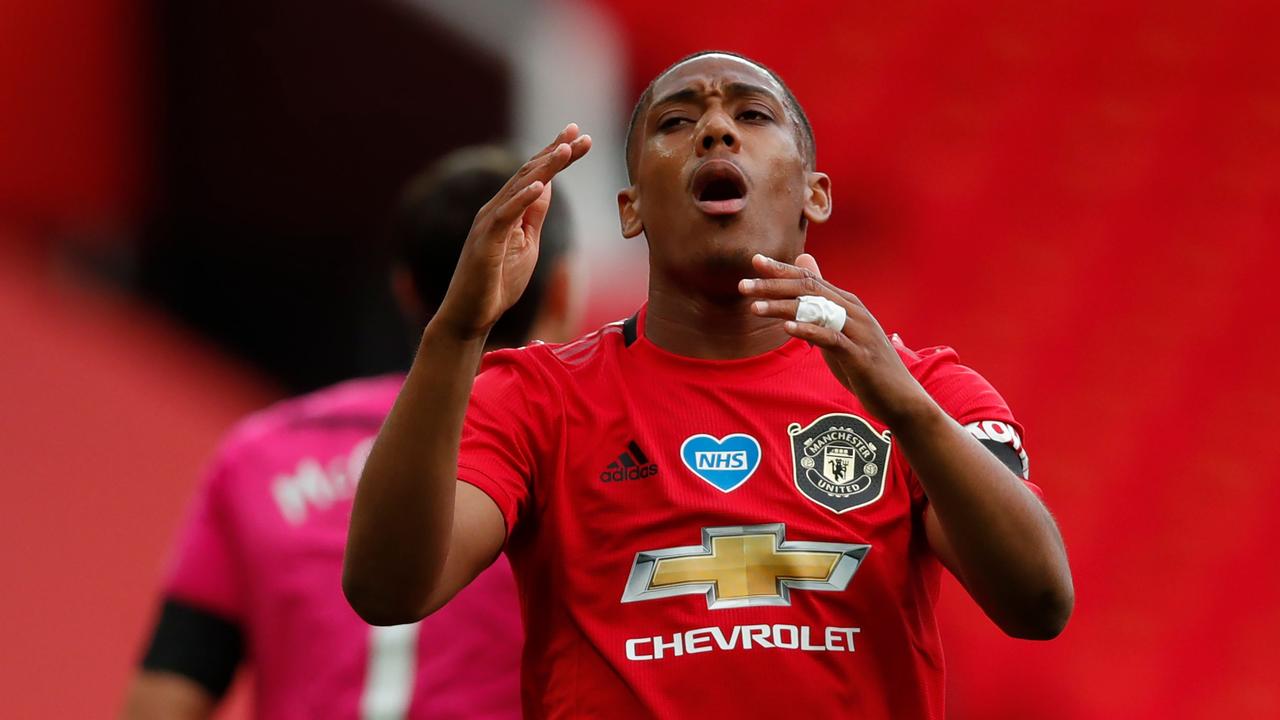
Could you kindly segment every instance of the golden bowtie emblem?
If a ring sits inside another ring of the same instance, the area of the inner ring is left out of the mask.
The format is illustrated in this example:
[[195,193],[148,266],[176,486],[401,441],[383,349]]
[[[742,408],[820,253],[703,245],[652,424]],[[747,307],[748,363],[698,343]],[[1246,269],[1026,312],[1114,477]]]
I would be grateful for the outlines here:
[[706,594],[708,609],[790,604],[790,590],[844,591],[871,545],[786,540],[784,523],[760,525],[702,528],[702,545],[643,551],[637,553],[621,601],[632,602],[692,594]]

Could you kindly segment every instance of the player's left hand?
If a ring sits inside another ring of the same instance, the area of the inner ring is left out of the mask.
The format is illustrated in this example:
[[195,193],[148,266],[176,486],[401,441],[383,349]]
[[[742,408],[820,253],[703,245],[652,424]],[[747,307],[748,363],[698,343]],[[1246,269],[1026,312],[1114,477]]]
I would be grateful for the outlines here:
[[[881,327],[859,298],[823,279],[815,259],[807,253],[798,256],[794,265],[756,254],[751,262],[759,277],[741,280],[738,288],[742,295],[758,299],[750,305],[755,315],[785,320],[784,329],[792,336],[806,340],[821,348],[826,362],[837,379],[859,399],[869,412],[892,428],[933,402],[910,373]],[[795,321],[800,296],[821,296],[841,306],[847,312],[843,330],[835,330],[813,323]]]

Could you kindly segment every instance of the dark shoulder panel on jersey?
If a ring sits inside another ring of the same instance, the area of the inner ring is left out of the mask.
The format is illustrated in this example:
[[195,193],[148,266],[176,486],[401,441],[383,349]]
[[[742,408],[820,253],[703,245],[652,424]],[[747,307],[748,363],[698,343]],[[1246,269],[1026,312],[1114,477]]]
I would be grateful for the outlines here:
[[192,680],[205,688],[215,700],[225,694],[243,657],[244,648],[241,629],[234,623],[210,612],[174,598],[167,598],[164,602],[149,645],[141,662],[142,668],[147,671],[176,673]]
[[622,328],[623,330],[624,345],[629,348],[638,338],[638,317],[639,313],[637,312],[624,321]]

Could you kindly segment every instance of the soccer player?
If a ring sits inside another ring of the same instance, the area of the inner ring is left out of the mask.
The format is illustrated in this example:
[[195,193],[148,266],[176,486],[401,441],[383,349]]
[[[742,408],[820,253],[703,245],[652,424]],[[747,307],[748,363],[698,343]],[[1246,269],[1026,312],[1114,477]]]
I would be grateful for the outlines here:
[[[372,441],[404,378],[400,375],[352,381],[274,406],[243,421],[228,436],[203,483],[165,586],[162,609],[125,712],[129,718],[208,718],[241,663],[253,666],[255,716],[263,718],[519,718],[519,658],[523,635],[510,565],[499,562],[484,572],[446,608],[420,624],[372,628],[351,611],[340,591],[341,561],[355,485]],[[400,260],[393,272],[393,288],[417,335],[444,295],[474,215],[521,164],[499,148],[464,149],[446,158],[408,187],[394,224]],[[571,326],[567,217],[548,217],[542,231],[543,255],[526,269],[530,290],[502,315],[484,343],[489,348],[518,346],[531,337],[566,339]]]
[[686,58],[657,76],[635,107],[627,152],[631,185],[617,194],[623,235],[646,235],[650,251],[649,300],[636,314],[562,346],[541,345],[490,354],[475,378],[489,327],[521,293],[537,255],[553,177],[589,151],[591,140],[572,125],[523,167],[477,216],[448,294],[428,328],[395,407],[378,435],[356,495],[343,587],[355,610],[372,623],[400,623],[434,613],[504,550],[515,569],[528,634],[523,667],[524,709],[527,717],[781,717],[930,718],[943,716],[943,655],[934,610],[942,568],[949,569],[1000,628],[1014,637],[1048,639],[1062,631],[1074,604],[1070,572],[1056,524],[1028,483],[1021,428],[998,393],[946,347],[912,350],[895,335],[887,336],[859,298],[823,279],[813,256],[803,253],[806,229],[832,213],[831,180],[815,169],[815,140],[799,103],[775,73],[744,57],[714,51]]

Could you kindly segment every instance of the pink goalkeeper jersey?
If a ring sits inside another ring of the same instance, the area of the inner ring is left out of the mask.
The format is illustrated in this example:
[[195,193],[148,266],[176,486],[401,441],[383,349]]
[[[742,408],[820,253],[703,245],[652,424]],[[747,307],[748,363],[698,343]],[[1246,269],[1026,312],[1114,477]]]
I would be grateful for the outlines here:
[[523,636],[514,581],[504,556],[443,608],[419,624],[386,628],[370,627],[352,612],[341,591],[341,565],[355,486],[377,430],[395,398],[403,379],[398,376],[348,382],[268,409],[245,420],[228,437],[212,465],[189,516],[166,587],[167,595],[238,623],[244,634],[247,661],[254,670],[256,715],[262,718],[519,718],[519,663]]

